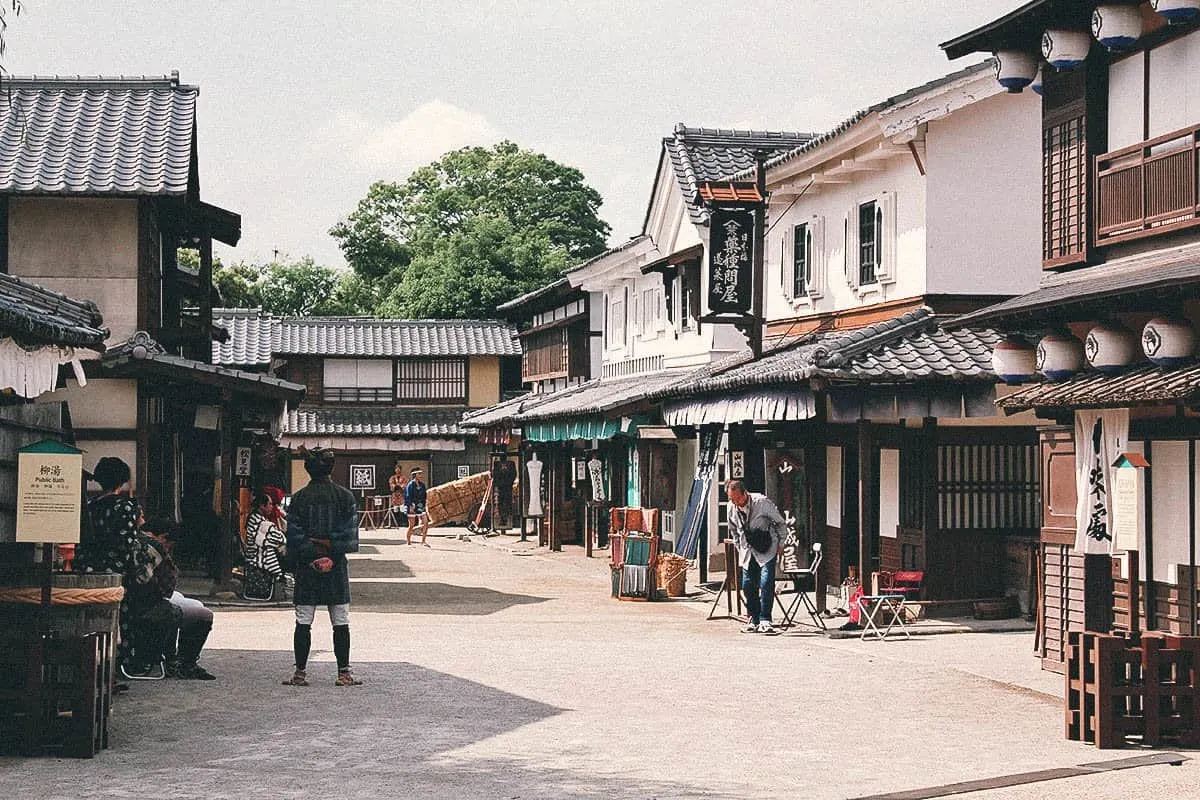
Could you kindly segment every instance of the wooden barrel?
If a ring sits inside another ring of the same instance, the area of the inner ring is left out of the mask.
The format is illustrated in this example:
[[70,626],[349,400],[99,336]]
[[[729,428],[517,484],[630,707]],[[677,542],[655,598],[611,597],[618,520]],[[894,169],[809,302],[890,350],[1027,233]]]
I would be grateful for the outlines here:
[[[53,577],[49,629],[63,636],[97,633],[116,634],[121,594],[121,576],[110,574],[55,573]],[[38,627],[40,611],[41,577],[29,564],[0,568],[0,629],[7,633],[34,633]]]

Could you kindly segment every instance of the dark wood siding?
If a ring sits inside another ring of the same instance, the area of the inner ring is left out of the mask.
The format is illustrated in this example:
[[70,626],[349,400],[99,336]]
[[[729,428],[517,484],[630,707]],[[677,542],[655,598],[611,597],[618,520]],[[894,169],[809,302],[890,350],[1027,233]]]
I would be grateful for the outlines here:
[[1044,667],[1062,672],[1065,660],[1066,632],[1070,630],[1082,630],[1085,622],[1084,598],[1085,572],[1084,558],[1072,552],[1075,536],[1075,508],[1076,494],[1073,436],[1069,429],[1045,429],[1041,434],[1040,454],[1042,469],[1042,553],[1040,575],[1041,655]]
[[1089,63],[1089,68],[1047,75],[1043,97],[1042,163],[1043,173],[1043,265],[1048,268],[1085,264],[1091,259],[1090,221],[1092,216],[1091,177],[1091,157],[1105,150],[1106,67]]

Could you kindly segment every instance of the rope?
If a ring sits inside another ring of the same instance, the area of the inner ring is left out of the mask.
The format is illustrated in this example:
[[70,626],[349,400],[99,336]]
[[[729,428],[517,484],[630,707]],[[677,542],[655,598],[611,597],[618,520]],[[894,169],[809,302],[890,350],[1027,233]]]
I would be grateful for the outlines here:
[[[119,587],[86,589],[74,588],[52,588],[51,601],[53,605],[78,605],[119,603],[124,596],[125,588]],[[5,587],[0,589],[0,602],[13,603],[41,604],[42,590],[37,587],[19,588]]]

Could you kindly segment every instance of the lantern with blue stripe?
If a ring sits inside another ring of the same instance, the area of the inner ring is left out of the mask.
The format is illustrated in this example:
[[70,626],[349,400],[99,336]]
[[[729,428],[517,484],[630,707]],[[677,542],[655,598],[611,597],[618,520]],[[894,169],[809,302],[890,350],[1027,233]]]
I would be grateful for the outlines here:
[[1101,4],[1094,9],[1091,22],[1092,32],[1097,41],[1109,50],[1125,50],[1133,46],[1141,36],[1143,29],[1141,13],[1138,6],[1113,4]]
[[1036,364],[1039,372],[1051,381],[1066,380],[1083,369],[1085,363],[1083,342],[1068,332],[1053,332],[1044,336],[1038,343]]
[[992,355],[992,370],[1004,383],[1017,384],[1033,380],[1036,375],[1036,348],[1023,338],[1018,336],[1008,336],[994,347]]
[[1188,22],[1200,17],[1200,0],[1152,0],[1152,6],[1155,12],[1164,17],[1171,24]]
[[1068,29],[1048,29],[1043,33],[1041,45],[1042,55],[1049,64],[1057,69],[1071,69],[1076,67],[1086,59],[1091,46],[1091,38],[1088,32]]
[[1030,86],[1033,92],[1039,96],[1043,96],[1044,86],[1044,78],[1043,80],[1044,65],[1039,64],[1037,71]]
[[1030,84],[1038,72],[1038,63],[1035,56],[1027,52],[1015,50],[1003,50],[994,54],[994,69],[997,82],[1010,93],[1020,93],[1024,87]]
[[1177,366],[1190,362],[1193,358],[1196,342],[1195,328],[1185,319],[1167,316],[1159,316],[1147,322],[1142,331],[1141,342],[1143,351],[1154,364],[1162,366]]
[[1092,328],[1086,339],[1084,349],[1088,361],[1093,368],[1106,373],[1118,373],[1128,368],[1141,356],[1141,350],[1137,336],[1125,327],[1115,323],[1101,323]]

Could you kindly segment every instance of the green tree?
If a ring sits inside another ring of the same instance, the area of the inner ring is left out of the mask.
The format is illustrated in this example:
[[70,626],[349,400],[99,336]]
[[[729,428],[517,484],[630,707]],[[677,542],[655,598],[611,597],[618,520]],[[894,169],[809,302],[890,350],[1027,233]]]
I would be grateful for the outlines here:
[[581,172],[506,141],[489,148],[475,147],[455,151],[416,171],[403,183],[376,182],[351,214],[331,230],[356,274],[368,283],[377,300],[376,313],[396,316],[450,318],[494,315],[495,306],[556,279],[565,267],[604,251],[609,226],[597,216],[602,197],[584,182]]
[[289,316],[323,315],[329,313],[326,309],[333,298],[339,279],[338,273],[334,269],[316,264],[311,257],[304,257],[296,261],[288,262],[274,262],[263,268],[261,280],[258,285],[264,311],[274,314]]
[[262,277],[262,267],[240,262],[227,267],[214,257],[212,278],[223,306],[233,308],[256,308],[262,306],[262,299],[259,285]]

